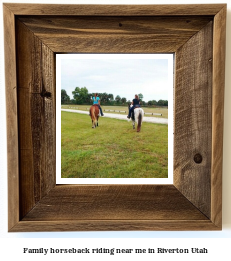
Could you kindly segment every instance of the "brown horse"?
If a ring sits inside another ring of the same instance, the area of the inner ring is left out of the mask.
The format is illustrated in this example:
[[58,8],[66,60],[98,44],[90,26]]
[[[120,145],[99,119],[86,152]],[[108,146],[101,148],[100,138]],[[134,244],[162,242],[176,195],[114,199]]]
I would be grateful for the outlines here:
[[92,105],[90,108],[90,116],[92,120],[92,128],[96,128],[97,125],[98,127],[99,112],[99,108],[97,104],[96,105]]

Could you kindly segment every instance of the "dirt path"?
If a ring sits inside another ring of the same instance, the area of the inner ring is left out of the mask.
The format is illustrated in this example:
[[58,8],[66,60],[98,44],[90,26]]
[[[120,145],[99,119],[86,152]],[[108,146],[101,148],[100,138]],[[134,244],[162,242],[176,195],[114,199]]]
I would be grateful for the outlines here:
[[[149,117],[144,117],[143,122],[155,123],[164,124],[168,124],[168,119],[163,118]],[[130,121],[127,119],[127,115],[116,114],[110,113],[104,113],[104,117],[119,119],[124,120]],[[76,110],[68,109],[61,109],[61,111],[66,111],[75,113],[88,114],[90,113],[87,111]]]

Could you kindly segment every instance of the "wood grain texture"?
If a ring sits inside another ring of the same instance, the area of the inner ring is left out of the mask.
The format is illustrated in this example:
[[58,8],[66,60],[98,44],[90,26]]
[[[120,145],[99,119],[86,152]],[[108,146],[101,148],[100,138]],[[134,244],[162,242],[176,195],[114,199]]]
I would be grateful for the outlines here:
[[170,17],[164,16],[158,17],[154,16],[150,17],[143,17],[119,16],[114,17],[106,16],[108,17],[100,16],[95,17],[89,16],[82,17],[80,16],[29,16],[19,16],[19,20],[23,23],[36,35],[51,34],[54,36],[57,34],[64,35],[68,35],[96,33],[101,35],[106,34],[147,34],[162,34],[175,36],[174,35],[186,34],[191,35],[196,33],[210,21],[214,18],[210,16],[201,17],[195,16],[187,17],[189,16]]
[[[83,231],[96,230],[221,230],[221,184],[222,146],[223,116],[223,101],[224,75],[224,49],[226,5],[179,5],[157,6],[130,6],[46,5],[4,4],[6,72],[7,106],[12,105],[8,110],[8,157],[13,163],[9,168],[9,193],[13,193],[9,200],[9,231],[68,231],[79,230]],[[74,52],[82,52],[148,53],[165,52],[176,52],[175,117],[174,185],[101,185],[85,186],[81,185],[55,186],[55,52]],[[194,160],[195,154],[200,154],[196,161],[202,156],[202,162],[197,164]],[[15,49],[17,54],[15,60]]]
[[211,221],[207,220],[143,220],[133,220],[129,221],[123,220],[64,220],[60,221],[21,221],[15,225],[10,232],[35,232],[48,231],[52,232],[63,231],[102,231],[147,231],[192,231],[202,230],[204,231],[219,230]]
[[18,123],[17,116],[18,118],[17,103],[17,94],[16,71],[16,64],[15,41],[15,33],[14,14],[7,8],[3,5],[4,31],[4,35],[5,57],[5,77],[6,99],[7,137],[7,158],[8,180],[8,214],[9,218],[8,223],[8,228],[11,229],[19,220],[19,192],[18,188],[19,178],[19,174],[18,135]]
[[211,221],[205,216],[172,185],[79,185],[58,185],[53,189],[24,217],[19,225],[12,229],[12,231],[20,231],[25,229],[28,231],[44,231],[72,231],[76,230],[81,231],[112,230],[110,231],[127,230],[193,230],[197,229],[204,230],[215,230],[217,229]]
[[[211,196],[211,151],[212,129],[211,115],[212,101],[212,69],[213,47],[212,43],[213,29],[213,24],[211,21],[207,26],[202,29],[177,51],[176,56],[175,96],[175,110],[174,149],[174,185],[199,209],[210,218],[211,216],[210,212]],[[201,156],[202,162],[195,162],[195,155]]]
[[213,20],[211,16],[200,18],[192,16],[191,18],[185,16],[179,17],[117,17],[74,17],[19,17],[20,21],[24,23],[36,36],[53,51],[57,53],[61,52],[65,49],[66,52],[99,52],[103,53],[107,52],[111,53],[140,52],[153,53],[153,51],[158,52],[174,52],[187,41],[210,21]]
[[20,216],[21,218],[33,208],[35,204],[55,186],[55,105],[54,99],[55,95],[54,88],[54,53],[46,46],[23,24],[17,20],[16,22],[17,34],[17,51],[18,91],[19,129],[20,157]]
[[62,220],[128,220],[178,220],[205,220],[209,219],[206,217],[172,185],[100,185],[84,186],[58,185],[45,196],[23,219],[23,221],[31,221],[35,220],[39,221]]
[[166,16],[176,16],[185,15],[189,16],[196,15],[204,16],[209,15],[216,15],[222,8],[225,4],[205,4],[167,5],[70,5],[48,4],[25,4],[5,3],[4,5],[14,12],[15,15],[55,15],[68,16],[72,15],[81,16]]
[[226,27],[226,14],[227,10],[226,5],[214,18],[213,56],[213,91],[212,122],[213,126],[212,137],[212,155],[211,178],[212,192],[211,196],[212,200],[211,207],[211,219],[217,226],[222,227],[222,174],[223,136],[224,114],[224,100],[225,78],[225,67]]

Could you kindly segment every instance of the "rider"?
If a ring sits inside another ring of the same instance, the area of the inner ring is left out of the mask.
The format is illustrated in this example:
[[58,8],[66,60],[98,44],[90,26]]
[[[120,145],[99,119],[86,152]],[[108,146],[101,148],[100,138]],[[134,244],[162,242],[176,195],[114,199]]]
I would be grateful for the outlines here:
[[101,116],[105,116],[104,115],[102,111],[102,109],[100,105],[100,98],[98,97],[98,93],[95,93],[95,96],[92,97],[93,101],[93,105],[98,105],[98,106],[100,110]]
[[140,107],[140,101],[138,95],[136,94],[134,99],[133,100],[131,104],[134,105],[129,108],[129,113],[127,117],[129,120],[131,117],[131,113],[133,112],[134,114],[134,109],[138,107]]

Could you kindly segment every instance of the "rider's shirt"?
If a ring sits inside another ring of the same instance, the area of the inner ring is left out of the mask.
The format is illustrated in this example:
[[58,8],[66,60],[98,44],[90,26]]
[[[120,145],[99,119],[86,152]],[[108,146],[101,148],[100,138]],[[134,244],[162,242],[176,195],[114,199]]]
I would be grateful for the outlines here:
[[139,106],[139,100],[137,99],[133,99],[133,105],[134,107]]
[[98,97],[93,97],[93,104],[98,104],[98,101],[101,99]]

